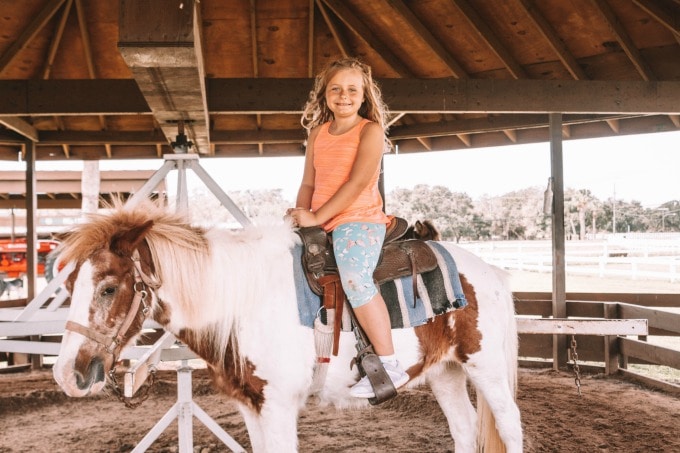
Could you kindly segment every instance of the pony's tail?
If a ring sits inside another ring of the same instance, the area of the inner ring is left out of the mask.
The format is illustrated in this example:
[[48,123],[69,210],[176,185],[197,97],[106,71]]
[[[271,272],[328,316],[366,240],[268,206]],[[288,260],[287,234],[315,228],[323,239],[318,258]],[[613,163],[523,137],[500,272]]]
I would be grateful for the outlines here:
[[[477,392],[477,415],[478,425],[477,430],[478,436],[477,443],[479,452],[490,453],[504,453],[506,450],[503,442],[498,432],[493,414],[487,402],[484,398],[481,392]],[[509,308],[507,311],[509,315],[506,321],[506,326],[507,332],[504,343],[504,350],[506,361],[508,382],[512,396],[516,401],[517,389],[518,357],[518,338],[514,306],[514,302],[510,293],[509,296]]]

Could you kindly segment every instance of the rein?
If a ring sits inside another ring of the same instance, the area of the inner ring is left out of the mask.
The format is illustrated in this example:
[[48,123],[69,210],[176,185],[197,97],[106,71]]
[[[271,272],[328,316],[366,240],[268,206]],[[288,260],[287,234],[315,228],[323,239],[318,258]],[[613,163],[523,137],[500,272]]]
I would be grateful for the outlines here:
[[[145,319],[147,317],[151,307],[147,304],[146,300],[150,291],[156,291],[161,285],[160,280],[156,277],[152,277],[143,272],[141,265],[140,258],[138,250],[134,250],[131,259],[134,265],[134,283],[133,287],[135,292],[131,306],[123,322],[117,332],[111,336],[105,335],[94,329],[73,321],[67,321],[65,326],[66,330],[73,331],[90,339],[101,345],[106,347],[106,351],[112,355],[114,366],[109,373],[109,376],[113,382],[113,390],[128,407],[136,407],[125,398],[117,387],[117,382],[115,378],[115,365],[125,335],[140,312],[140,308]],[[149,390],[154,381],[152,379]],[[142,401],[146,399],[145,396]]]

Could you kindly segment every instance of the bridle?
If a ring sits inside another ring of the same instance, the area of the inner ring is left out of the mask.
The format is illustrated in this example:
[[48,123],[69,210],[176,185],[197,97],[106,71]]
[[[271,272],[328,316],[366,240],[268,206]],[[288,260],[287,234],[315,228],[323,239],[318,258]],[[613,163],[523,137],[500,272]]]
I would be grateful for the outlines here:
[[140,259],[138,250],[134,250],[131,259],[134,265],[134,283],[133,287],[135,292],[131,306],[122,324],[114,335],[106,335],[96,330],[73,321],[67,321],[65,326],[66,330],[72,331],[80,334],[105,347],[107,352],[113,355],[115,362],[120,350],[125,335],[139,313],[141,311],[146,319],[151,308],[147,303],[148,292],[157,290],[161,284],[160,280],[156,277],[151,277],[142,271]]

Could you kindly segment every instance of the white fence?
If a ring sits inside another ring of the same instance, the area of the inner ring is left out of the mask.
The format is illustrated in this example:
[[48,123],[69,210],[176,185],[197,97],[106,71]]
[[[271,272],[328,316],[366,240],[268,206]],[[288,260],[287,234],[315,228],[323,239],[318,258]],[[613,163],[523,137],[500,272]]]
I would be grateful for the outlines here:
[[[622,234],[612,235],[605,239],[578,241],[567,241],[565,245],[565,261],[566,273],[572,275],[583,275],[603,277],[622,277],[634,279],[663,280],[673,282],[680,282],[680,234],[667,234],[631,235]],[[496,241],[463,243],[459,244],[490,263],[509,270],[520,270],[544,272],[552,272],[552,241],[543,241]]]

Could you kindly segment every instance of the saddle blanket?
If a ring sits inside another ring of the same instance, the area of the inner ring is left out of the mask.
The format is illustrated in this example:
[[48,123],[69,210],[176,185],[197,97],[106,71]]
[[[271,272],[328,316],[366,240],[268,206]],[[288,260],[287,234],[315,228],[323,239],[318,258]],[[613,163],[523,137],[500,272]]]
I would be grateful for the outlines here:
[[[455,262],[450,254],[442,245],[432,241],[426,241],[437,258],[438,267],[429,272],[418,274],[417,279],[417,286],[418,296],[414,307],[412,276],[403,277],[380,285],[380,291],[386,303],[390,317],[392,328],[410,328],[422,325],[437,316],[467,305]],[[314,320],[319,313],[322,299],[309,288],[302,266],[302,245],[296,245],[292,251],[294,264],[294,274],[300,320],[302,324],[308,327],[313,327]],[[347,310],[343,310],[343,330],[351,331],[351,324]]]

